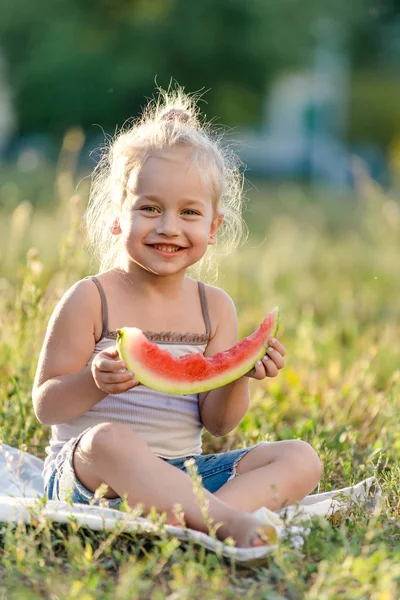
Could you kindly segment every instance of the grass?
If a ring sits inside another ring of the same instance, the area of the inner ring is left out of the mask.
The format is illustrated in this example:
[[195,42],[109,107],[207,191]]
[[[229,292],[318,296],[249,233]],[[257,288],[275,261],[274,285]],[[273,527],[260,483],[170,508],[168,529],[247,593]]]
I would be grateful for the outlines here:
[[[237,306],[242,337],[256,326],[265,312],[279,303],[283,319],[281,338],[287,348],[287,365],[278,379],[252,383],[252,402],[250,410],[236,430],[224,438],[204,437],[204,452],[225,450],[267,440],[301,438],[312,444],[325,463],[319,491],[334,490],[375,474],[383,490],[382,510],[374,516],[355,511],[335,526],[318,518],[313,521],[311,533],[300,552],[283,543],[264,568],[242,569],[200,549],[183,545],[160,534],[158,538],[126,534],[95,532],[74,525],[52,525],[43,521],[30,525],[0,525],[0,598],[24,600],[65,598],[82,600],[147,598],[157,599],[273,598],[308,599],[355,598],[394,600],[400,596],[400,327],[400,283],[399,272],[400,208],[398,203],[364,175],[359,180],[354,194],[346,196],[285,185],[251,187],[246,215],[251,235],[246,246],[223,262],[218,283],[232,295]],[[0,187],[3,209],[0,221],[0,254],[3,271],[0,278],[0,364],[1,440],[42,457],[51,430],[37,422],[32,409],[31,386],[47,321],[58,299],[73,282],[96,269],[83,250],[79,226],[87,195],[87,180],[76,189],[73,170],[67,167],[56,172],[53,204],[29,198],[29,182],[24,179],[22,192],[16,177],[12,182],[2,173]],[[53,190],[46,188],[41,197],[51,197]]]

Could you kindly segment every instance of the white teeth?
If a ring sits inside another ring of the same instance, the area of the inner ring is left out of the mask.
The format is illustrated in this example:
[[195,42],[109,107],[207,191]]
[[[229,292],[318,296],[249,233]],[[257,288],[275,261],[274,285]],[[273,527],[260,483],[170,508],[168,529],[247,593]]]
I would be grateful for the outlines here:
[[162,251],[170,253],[176,252],[181,248],[179,247],[163,246],[159,245],[154,245],[155,248]]

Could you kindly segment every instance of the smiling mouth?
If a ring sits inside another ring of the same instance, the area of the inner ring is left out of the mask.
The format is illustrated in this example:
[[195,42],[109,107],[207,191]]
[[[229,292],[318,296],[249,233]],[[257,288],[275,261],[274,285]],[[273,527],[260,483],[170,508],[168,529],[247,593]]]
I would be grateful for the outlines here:
[[149,244],[149,246],[155,248],[156,250],[172,254],[185,249],[184,247],[174,245],[154,244]]

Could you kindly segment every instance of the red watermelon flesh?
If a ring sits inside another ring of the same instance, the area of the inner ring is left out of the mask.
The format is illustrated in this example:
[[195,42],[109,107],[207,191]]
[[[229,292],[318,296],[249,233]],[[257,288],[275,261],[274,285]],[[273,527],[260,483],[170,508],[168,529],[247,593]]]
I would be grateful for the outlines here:
[[256,331],[226,351],[207,357],[200,353],[188,354],[176,359],[171,353],[158,347],[156,343],[150,342],[139,328],[131,327],[118,329],[117,346],[121,359],[124,360],[139,382],[153,389],[166,393],[184,395],[207,391],[228,384],[244,375],[254,367],[255,362],[263,357],[268,347],[268,340],[277,333],[279,322],[279,311],[277,307],[268,313]]

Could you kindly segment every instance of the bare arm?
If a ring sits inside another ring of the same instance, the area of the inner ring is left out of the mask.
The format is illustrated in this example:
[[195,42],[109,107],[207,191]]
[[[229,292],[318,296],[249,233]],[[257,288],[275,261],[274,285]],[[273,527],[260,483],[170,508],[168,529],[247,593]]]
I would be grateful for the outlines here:
[[[199,394],[200,413],[203,424],[209,432],[216,436],[225,435],[236,427],[248,410],[249,404],[249,377],[242,377],[232,383],[217,389]],[[208,288],[208,295],[211,301],[209,305],[213,307],[211,320],[218,323],[213,337],[208,344],[205,355],[210,356],[230,348],[238,341],[238,330],[236,310],[232,300],[226,293],[216,288]]]
[[91,366],[87,364],[92,355],[95,344],[95,327],[96,319],[101,322],[101,307],[99,295],[93,283],[88,280],[77,282],[61,299],[50,320],[40,355],[32,395],[35,413],[39,421],[44,424],[51,425],[69,421],[82,415],[105,397],[109,393],[118,393],[133,386],[132,376],[127,373],[119,373],[123,365],[116,352],[110,351],[101,352],[96,358],[98,369],[94,369],[95,360]]

